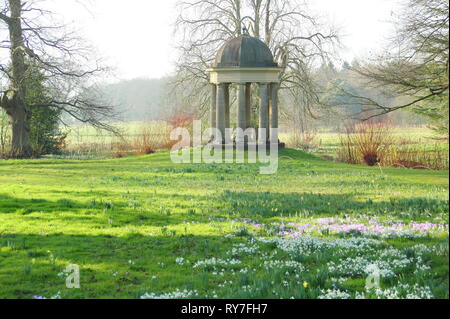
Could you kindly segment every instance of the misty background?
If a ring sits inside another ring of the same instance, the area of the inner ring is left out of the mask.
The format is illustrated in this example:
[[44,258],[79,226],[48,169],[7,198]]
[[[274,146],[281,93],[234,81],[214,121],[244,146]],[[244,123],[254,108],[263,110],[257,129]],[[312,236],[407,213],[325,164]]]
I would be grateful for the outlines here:
[[[99,0],[89,2],[89,6],[74,2],[64,3],[52,0],[47,4],[66,21],[77,26],[78,31],[96,47],[98,55],[104,58],[105,62],[112,67],[100,86],[106,100],[115,105],[119,120],[127,121],[147,121],[163,119],[175,111],[181,111],[167,99],[172,93],[167,85],[174,74],[177,56],[176,50],[181,38],[174,30],[174,22],[178,13],[175,0],[156,2],[146,2],[138,0],[130,0],[129,5],[125,6],[118,2]],[[331,66],[337,72],[333,76],[345,76],[345,66],[371,57],[378,53],[394,32],[391,18],[400,7],[401,1],[383,0],[343,0],[339,1],[327,0],[314,0],[309,3],[309,10],[319,17],[323,23],[331,25],[339,31],[341,44]],[[401,124],[424,124],[417,116],[409,116],[407,111],[395,116]],[[318,125],[327,125],[327,119],[323,121],[316,121]],[[363,85],[358,90],[364,90]],[[357,106],[348,108],[354,110]],[[330,77],[323,80],[329,81]]]

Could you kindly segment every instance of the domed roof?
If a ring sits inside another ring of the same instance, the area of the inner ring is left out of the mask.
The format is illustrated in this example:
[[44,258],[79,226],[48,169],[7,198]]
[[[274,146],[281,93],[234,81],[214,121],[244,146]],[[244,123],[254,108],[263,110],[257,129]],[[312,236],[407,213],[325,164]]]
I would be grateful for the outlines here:
[[245,34],[230,40],[224,44],[217,54],[216,60],[214,68],[238,67],[247,68],[259,68],[278,67],[277,63],[274,62],[274,58],[272,53],[268,46],[263,41]]

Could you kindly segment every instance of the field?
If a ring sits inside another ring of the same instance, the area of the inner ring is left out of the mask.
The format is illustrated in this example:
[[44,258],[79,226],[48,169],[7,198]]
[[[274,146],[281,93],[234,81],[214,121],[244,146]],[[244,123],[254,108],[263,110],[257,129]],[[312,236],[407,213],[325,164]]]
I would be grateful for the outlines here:
[[[398,144],[403,146],[414,145],[422,145],[428,147],[431,151],[436,147],[448,151],[448,141],[441,141],[436,138],[434,131],[426,127],[413,127],[409,128],[405,127],[395,127],[390,130],[391,135]],[[310,146],[310,151],[318,155],[333,157],[336,157],[339,147],[340,147],[342,134],[334,132],[319,131],[319,132],[310,135],[311,141],[308,146]],[[281,134],[281,139],[289,143],[294,138],[289,134]]]
[[[149,148],[158,149],[168,149],[172,144],[169,137],[172,126],[164,121],[158,122],[136,122],[116,123],[117,128],[122,132],[122,137],[115,136],[108,132],[100,131],[88,126],[73,126],[65,130],[68,134],[66,141],[67,146],[64,158],[81,159],[95,159],[113,157],[120,157],[127,154],[146,153],[138,150],[142,148],[142,140]],[[449,146],[448,141],[437,139],[434,131],[425,127],[393,127],[388,130],[392,140],[389,153],[400,153],[385,160],[387,167],[397,163],[401,164],[408,161],[424,167],[435,169],[448,169],[449,162],[448,157]],[[281,133],[279,138],[291,148],[301,149],[318,156],[331,160],[339,160],[339,152],[341,145],[341,139],[345,136],[339,133],[322,130],[299,135],[288,133]],[[207,123],[203,123],[203,128],[207,127]]]
[[[330,162],[300,151],[286,149],[280,153],[280,167],[277,175],[259,175],[259,164],[172,164],[166,151],[140,157],[84,161],[49,159],[18,161],[0,161],[0,298],[448,298],[448,171],[434,171],[371,167]],[[81,280],[79,289],[66,289],[66,267],[71,264],[79,265]],[[368,282],[376,286],[378,276],[381,282],[378,288],[365,287]]]

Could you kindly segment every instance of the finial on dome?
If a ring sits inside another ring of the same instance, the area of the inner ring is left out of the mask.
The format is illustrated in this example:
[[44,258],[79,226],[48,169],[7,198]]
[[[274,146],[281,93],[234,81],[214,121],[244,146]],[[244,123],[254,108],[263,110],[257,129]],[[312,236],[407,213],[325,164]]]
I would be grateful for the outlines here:
[[243,35],[248,36],[249,36],[249,32],[246,26],[244,24],[243,27]]

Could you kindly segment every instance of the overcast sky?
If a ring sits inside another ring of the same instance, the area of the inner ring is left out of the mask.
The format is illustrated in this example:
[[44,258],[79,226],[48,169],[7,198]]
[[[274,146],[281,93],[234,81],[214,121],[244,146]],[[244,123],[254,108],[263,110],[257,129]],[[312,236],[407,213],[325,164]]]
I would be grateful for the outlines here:
[[[142,0],[115,1],[109,0],[90,0],[89,13],[85,10],[81,10],[79,5],[69,5],[67,1],[53,0],[53,6],[70,21],[80,26],[87,38],[97,47],[99,51],[116,69],[118,79],[128,79],[138,77],[155,78],[170,74],[173,69],[175,59],[173,37],[173,25],[176,15],[174,8],[175,0],[152,1]],[[365,56],[376,50],[389,35],[392,27],[389,23],[392,13],[398,6],[398,0],[311,0],[312,8],[339,27],[343,35],[342,42],[345,48],[342,52],[342,57],[350,61],[355,57]]]

